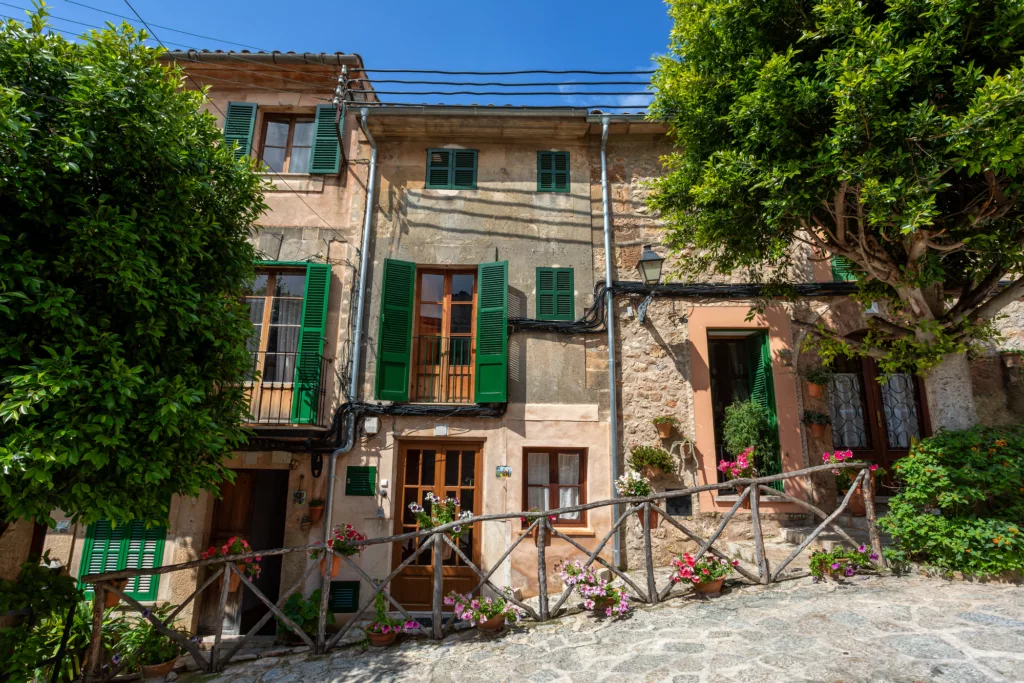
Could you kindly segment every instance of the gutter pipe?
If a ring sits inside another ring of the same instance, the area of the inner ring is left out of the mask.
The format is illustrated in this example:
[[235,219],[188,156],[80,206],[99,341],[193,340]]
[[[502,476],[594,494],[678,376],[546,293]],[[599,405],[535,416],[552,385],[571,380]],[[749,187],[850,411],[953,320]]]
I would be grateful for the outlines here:
[[[606,310],[606,321],[608,352],[610,430],[610,447],[612,478],[611,497],[616,499],[615,482],[619,468],[618,459],[618,407],[617,392],[613,293],[610,287],[605,290]],[[612,269],[611,222],[606,147],[609,130],[610,116],[602,116],[602,130],[600,154],[601,168],[603,227],[605,271],[605,283],[613,282]],[[621,541],[619,532],[613,535],[613,558],[614,566],[621,567]],[[618,518],[620,511],[616,504],[613,508],[613,520]]]

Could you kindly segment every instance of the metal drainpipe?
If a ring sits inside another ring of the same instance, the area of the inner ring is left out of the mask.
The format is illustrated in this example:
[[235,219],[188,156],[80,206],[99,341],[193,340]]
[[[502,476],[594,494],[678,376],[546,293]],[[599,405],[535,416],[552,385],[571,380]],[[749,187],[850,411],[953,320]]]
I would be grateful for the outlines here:
[[[605,258],[606,308],[606,324],[608,349],[610,432],[610,446],[612,478],[611,497],[615,498],[616,494],[614,482],[618,472],[618,420],[615,346],[613,293],[610,288],[612,284],[612,263],[611,224],[606,145],[609,131],[610,117],[606,116],[602,118],[601,153],[600,151],[602,194],[603,229]],[[620,534],[616,532],[613,536],[613,562],[616,567],[621,567],[621,547]],[[613,524],[620,514],[618,505],[613,505]]]
[[[361,128],[371,147],[371,153],[369,166],[359,272],[359,289],[356,311],[356,323],[354,337],[349,395],[349,401],[357,401],[359,392],[365,297],[367,286],[368,254],[373,212],[374,198],[376,190],[376,171],[378,155],[377,143],[367,127],[368,108],[360,108],[360,122]],[[329,540],[332,530],[332,515],[336,481],[337,457],[353,448],[355,439],[356,415],[352,414],[349,419],[347,442],[330,454],[328,470],[328,488],[325,506],[325,543]]]

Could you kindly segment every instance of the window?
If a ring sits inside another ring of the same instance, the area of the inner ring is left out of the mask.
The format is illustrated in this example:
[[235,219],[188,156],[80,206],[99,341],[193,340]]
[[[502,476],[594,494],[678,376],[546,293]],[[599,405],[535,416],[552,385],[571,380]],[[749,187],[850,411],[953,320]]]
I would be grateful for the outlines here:
[[310,169],[310,160],[313,146],[314,128],[314,118],[310,116],[268,114],[264,120],[261,157],[271,170],[281,173],[308,173]]
[[833,256],[831,259],[831,268],[833,281],[854,281],[857,279],[856,274],[856,265],[849,259],[842,256]]
[[[542,511],[585,504],[586,474],[586,458],[584,449],[549,448],[524,448],[524,498],[527,508]],[[560,515],[553,523],[560,525],[583,525],[587,522],[585,512],[574,512]]]
[[414,345],[415,371],[412,400],[446,403],[467,403],[472,401],[472,378],[474,362],[473,336],[476,296],[476,269],[469,271],[447,270],[418,270],[417,275],[417,299]]
[[330,586],[329,606],[332,613],[353,613],[358,611],[359,605],[360,581],[331,581]]
[[477,150],[447,149],[430,149],[428,152],[425,187],[429,189],[476,189],[477,175]]
[[540,320],[558,320],[571,321],[575,320],[574,301],[574,272],[572,268],[555,268],[541,267],[536,270],[537,289],[536,318]]
[[[692,516],[692,495],[684,495],[666,499],[666,505],[665,510],[671,516],[682,516],[687,517]],[[682,490],[683,489],[665,489],[669,493]]]
[[348,466],[346,470],[346,481],[345,496],[372,496],[376,495],[376,467],[370,466]]
[[538,169],[537,192],[570,192],[569,152],[540,151],[537,157]]
[[[147,569],[161,566],[166,531],[164,527],[146,528],[141,521],[133,521],[114,527],[108,519],[102,519],[88,527],[80,565],[80,578],[90,574],[128,569]],[[125,589],[126,594],[139,601],[153,601],[157,599],[159,574],[132,578]],[[92,597],[92,586],[80,582],[80,588],[86,591],[86,598]]]
[[331,265],[315,263],[268,263],[257,275],[246,297],[253,329],[247,345],[254,362],[249,374],[250,410],[255,423],[297,424],[317,424],[318,418],[324,411],[325,390],[320,377],[325,377],[323,353]]

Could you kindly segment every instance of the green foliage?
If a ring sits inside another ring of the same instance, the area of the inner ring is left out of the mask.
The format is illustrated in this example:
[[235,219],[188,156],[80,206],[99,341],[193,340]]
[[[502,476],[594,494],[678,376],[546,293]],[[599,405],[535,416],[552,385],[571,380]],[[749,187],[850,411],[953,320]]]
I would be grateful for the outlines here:
[[868,2],[845,0],[669,0],[673,25],[669,55],[659,58],[652,117],[670,122],[677,150],[665,159],[667,174],[657,181],[649,203],[667,220],[666,244],[679,255],[677,276],[694,281],[737,271],[781,294],[811,247],[852,260],[858,275],[859,300],[879,302],[881,313],[865,339],[853,340],[823,329],[823,336],[850,354],[878,356],[883,371],[923,371],[948,354],[962,353],[993,333],[991,320],[1024,290],[1024,279],[997,295],[999,279],[1024,272],[1024,220],[1021,209],[1024,150],[1024,8],[1018,0],[892,0]]
[[677,464],[674,458],[667,452],[663,449],[644,445],[640,445],[632,447],[628,461],[628,465],[634,470],[639,472],[646,466],[658,467],[667,473],[673,473],[677,471]]
[[[321,589],[316,589],[310,595],[308,599],[303,597],[300,593],[294,593],[290,595],[283,608],[284,614],[306,633],[311,635],[315,635],[319,622],[319,614],[322,595]],[[282,622],[278,621],[277,630],[278,635],[293,633],[293,629]],[[328,610],[325,623],[334,625],[335,621],[334,614]]]
[[[0,671],[14,673],[9,683],[19,683],[38,680],[50,680],[53,672],[51,665],[35,669],[37,664],[56,655],[62,638],[69,607],[44,616],[31,628],[27,621],[15,627],[0,629]],[[65,655],[60,666],[59,681],[69,681],[80,679],[92,633],[92,602],[82,601],[76,604]],[[117,619],[114,615],[114,607],[105,612],[102,626],[105,632],[109,630]]]
[[876,561],[880,558],[863,545],[856,550],[838,546],[829,551],[819,550],[812,552],[809,562],[809,569],[816,582],[831,580],[838,582],[864,571],[873,571],[877,569]]
[[669,415],[664,415],[656,417],[651,420],[652,424],[658,425],[661,424],[670,424],[674,426],[679,425],[678,419],[673,416]]
[[735,456],[742,452],[750,446],[754,447],[753,465],[760,472],[768,471],[764,464],[774,455],[777,445],[776,431],[772,426],[770,413],[766,407],[759,403],[751,401],[737,401],[725,408],[725,418],[723,424],[723,436],[726,452]]
[[1024,569],[1024,428],[976,428],[960,431],[944,431],[913,446],[909,456],[898,461],[893,467],[903,487],[889,502],[889,514],[878,521],[882,528],[893,536],[900,560],[918,562],[946,570],[975,574],[988,574]]
[[829,415],[814,411],[805,411],[803,420],[805,424],[812,424],[829,425],[831,422]]
[[805,374],[805,379],[810,383],[822,386],[828,385],[833,374],[830,369],[822,366],[816,366],[809,369]]
[[[150,621],[141,616],[125,615],[115,620],[110,628],[113,649],[118,656],[126,660],[125,670],[129,672],[137,670],[144,666],[161,664],[176,658],[185,651],[169,637],[158,632]],[[172,604],[166,604],[152,610],[153,616],[162,622],[166,622],[176,606]],[[190,635],[184,628],[178,627],[173,629],[187,639]]]
[[239,425],[247,412],[242,382],[251,363],[245,346],[252,329],[240,298],[253,275],[254,249],[247,241],[264,206],[254,160],[238,160],[224,146],[213,115],[201,113],[203,94],[180,89],[181,73],[158,64],[158,51],[142,45],[142,35],[127,26],[91,33],[78,43],[46,31],[42,10],[25,26],[12,20],[0,25],[0,325],[0,466],[0,518],[48,521],[51,510],[61,508],[80,524],[103,518],[165,522],[172,493],[193,497],[231,477],[222,460],[246,437]]

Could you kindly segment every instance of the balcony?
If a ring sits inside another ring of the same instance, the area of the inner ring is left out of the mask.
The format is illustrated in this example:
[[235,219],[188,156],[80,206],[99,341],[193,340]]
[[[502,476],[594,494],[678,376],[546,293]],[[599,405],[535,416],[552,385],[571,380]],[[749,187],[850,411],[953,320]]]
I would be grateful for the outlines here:
[[424,403],[467,404],[473,403],[474,343],[472,336],[431,336],[413,337],[412,401]]
[[247,425],[290,425],[327,426],[330,420],[327,403],[327,383],[330,377],[329,370],[333,361],[315,353],[291,352],[253,352],[252,357],[253,365],[245,384],[250,405],[250,416]]

